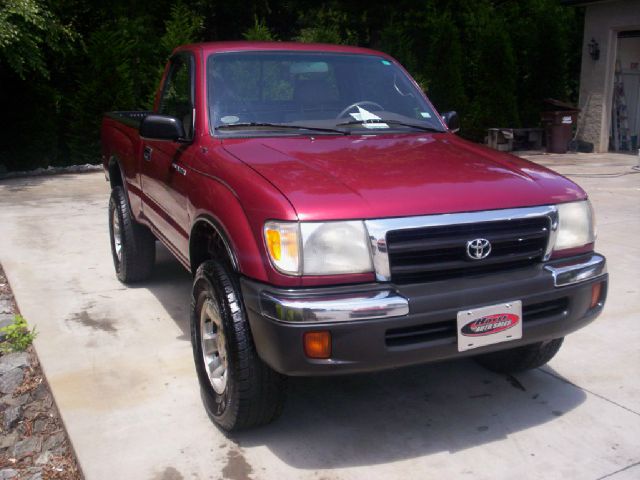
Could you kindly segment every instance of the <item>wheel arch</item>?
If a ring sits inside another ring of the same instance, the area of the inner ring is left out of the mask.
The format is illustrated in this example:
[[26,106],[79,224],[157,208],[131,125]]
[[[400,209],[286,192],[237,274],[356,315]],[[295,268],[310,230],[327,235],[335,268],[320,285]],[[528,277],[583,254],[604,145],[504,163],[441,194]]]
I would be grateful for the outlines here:
[[113,154],[108,161],[107,167],[109,178],[109,182],[112,189],[118,186],[122,187],[126,189],[125,183],[121,165],[119,159]]
[[234,272],[240,272],[240,265],[238,258],[227,233],[220,223],[212,217],[208,215],[201,215],[195,219],[192,225],[189,238],[189,260],[192,273],[194,274],[200,264],[209,259],[214,258],[221,258],[220,252],[223,251],[224,257],[229,263]]

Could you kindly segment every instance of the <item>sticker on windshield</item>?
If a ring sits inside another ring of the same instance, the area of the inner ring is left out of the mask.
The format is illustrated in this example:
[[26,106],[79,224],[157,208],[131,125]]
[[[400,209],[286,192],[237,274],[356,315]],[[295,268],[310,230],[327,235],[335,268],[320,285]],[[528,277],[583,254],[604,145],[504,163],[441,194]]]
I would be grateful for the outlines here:
[[387,66],[391,65],[391,62],[390,62],[386,60],[382,60],[381,62],[382,64]]
[[230,116],[225,116],[221,118],[221,121],[226,124],[228,124],[235,123],[239,121],[239,117],[234,115],[228,115]]
[[[361,107],[356,105],[357,110],[358,108],[358,113],[353,113],[349,114],[358,122],[363,122],[363,127],[370,129],[380,129],[389,128],[388,124],[380,122],[381,118],[373,113],[366,110]],[[366,123],[370,121],[376,121],[371,123]]]
[[431,118],[431,114],[427,112],[420,112],[420,115],[424,118]]

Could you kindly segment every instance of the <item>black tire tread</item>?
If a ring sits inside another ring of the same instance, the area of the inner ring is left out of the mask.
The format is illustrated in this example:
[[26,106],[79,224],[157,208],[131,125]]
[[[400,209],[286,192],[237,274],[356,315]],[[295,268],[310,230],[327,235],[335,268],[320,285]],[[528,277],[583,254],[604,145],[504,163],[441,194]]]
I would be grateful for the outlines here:
[[[266,365],[257,354],[234,274],[230,274],[222,263],[215,260],[205,261],[197,270],[194,281],[194,294],[192,298],[192,339],[194,343],[194,354],[201,386],[205,391],[204,399],[210,418],[223,429],[227,431],[235,431],[255,427],[269,423],[276,419],[282,412],[286,396],[286,378]],[[194,330],[199,321],[197,309],[198,295],[197,286],[204,278],[210,285],[219,301],[227,343],[227,353],[229,360],[229,381],[226,388],[231,388],[231,399],[227,409],[220,415],[215,415],[206,400],[215,394],[202,367],[197,363],[202,361]]]
[[155,261],[155,237],[147,227],[137,222],[132,216],[123,187],[117,186],[112,189],[109,212],[109,222],[111,230],[111,216],[113,207],[117,209],[120,219],[122,242],[122,260],[118,263],[113,244],[113,233],[111,232],[112,251],[118,279],[125,284],[135,283],[146,280],[151,276]]
[[557,353],[562,345],[564,338],[560,338],[533,344],[507,350],[489,353],[475,357],[479,364],[492,371],[499,373],[516,373],[541,367],[550,361]]

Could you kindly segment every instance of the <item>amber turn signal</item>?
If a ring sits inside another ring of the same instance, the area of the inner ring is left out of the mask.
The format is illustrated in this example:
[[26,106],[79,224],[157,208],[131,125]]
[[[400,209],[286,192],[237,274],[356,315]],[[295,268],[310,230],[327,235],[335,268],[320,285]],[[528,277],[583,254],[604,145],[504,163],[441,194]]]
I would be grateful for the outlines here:
[[305,332],[303,338],[305,355],[310,358],[319,359],[328,359],[331,355],[331,335],[329,331],[316,331],[312,332]]
[[602,289],[602,282],[600,282],[592,285],[591,301],[590,308],[594,308],[599,303]]

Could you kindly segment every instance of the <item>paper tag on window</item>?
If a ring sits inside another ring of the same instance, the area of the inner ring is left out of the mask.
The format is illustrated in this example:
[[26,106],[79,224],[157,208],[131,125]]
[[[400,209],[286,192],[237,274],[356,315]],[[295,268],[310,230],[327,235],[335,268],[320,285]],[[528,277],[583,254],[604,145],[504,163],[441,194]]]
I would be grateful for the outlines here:
[[[357,105],[358,113],[352,113],[350,114],[356,121],[363,122],[363,127],[371,129],[390,128],[386,123],[377,122],[382,119],[378,116],[364,109]],[[366,123],[367,121],[371,121],[373,120],[377,121],[374,123]]]

